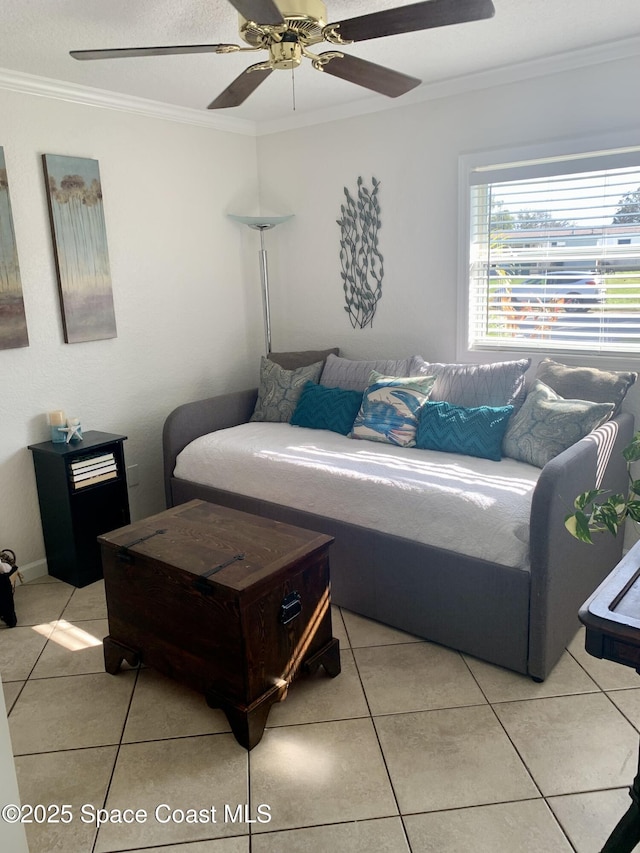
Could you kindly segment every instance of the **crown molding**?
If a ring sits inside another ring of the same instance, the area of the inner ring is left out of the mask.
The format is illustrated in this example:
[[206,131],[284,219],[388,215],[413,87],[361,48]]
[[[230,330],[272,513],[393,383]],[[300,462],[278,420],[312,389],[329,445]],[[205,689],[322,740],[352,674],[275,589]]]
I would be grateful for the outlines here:
[[503,66],[422,85],[400,98],[390,103],[388,98],[380,97],[370,98],[326,109],[277,120],[257,124],[257,135],[261,136],[285,131],[408,106],[433,100],[574,70],[603,63],[640,56],[640,37],[632,37],[537,59]]
[[640,37],[632,37],[563,53],[544,58],[507,65],[422,85],[395,101],[382,97],[372,97],[334,107],[258,123],[213,112],[177,106],[161,102],[0,68],[0,89],[46,97],[142,115],[159,119],[202,126],[222,131],[252,136],[262,136],[404,107],[433,100],[574,70],[593,65],[640,56]]
[[147,117],[202,126],[222,131],[252,136],[256,135],[256,123],[206,111],[188,108],[100,89],[70,83],[53,79],[0,68],[0,89],[12,91],[109,109],[138,114]]

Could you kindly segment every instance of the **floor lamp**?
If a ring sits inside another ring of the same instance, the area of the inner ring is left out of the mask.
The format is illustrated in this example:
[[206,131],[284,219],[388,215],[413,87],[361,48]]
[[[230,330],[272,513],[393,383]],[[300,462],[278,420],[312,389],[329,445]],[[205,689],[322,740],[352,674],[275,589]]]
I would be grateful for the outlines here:
[[228,214],[230,218],[260,232],[260,246],[259,257],[263,304],[266,355],[271,354],[271,333],[269,287],[267,253],[264,243],[264,232],[292,218],[293,214],[282,216],[245,216]]

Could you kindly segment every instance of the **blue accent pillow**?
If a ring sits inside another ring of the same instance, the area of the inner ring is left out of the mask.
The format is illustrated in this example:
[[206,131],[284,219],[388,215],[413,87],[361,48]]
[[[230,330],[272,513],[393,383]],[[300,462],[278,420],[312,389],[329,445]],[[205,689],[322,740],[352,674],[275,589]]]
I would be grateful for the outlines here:
[[352,438],[383,442],[401,446],[414,446],[419,411],[426,401],[434,381],[434,377],[395,377],[385,376],[373,370],[370,376],[370,383],[363,395],[362,405],[354,423],[351,434]]
[[303,388],[300,398],[290,421],[290,424],[313,429],[323,429],[333,431],[345,435],[349,434],[361,405],[363,396],[362,392],[324,386],[308,381]]
[[514,406],[510,405],[497,407],[482,406],[469,408],[458,406],[442,401],[429,401],[421,409],[416,436],[416,447],[457,453],[498,461],[502,458],[501,448],[504,435]]

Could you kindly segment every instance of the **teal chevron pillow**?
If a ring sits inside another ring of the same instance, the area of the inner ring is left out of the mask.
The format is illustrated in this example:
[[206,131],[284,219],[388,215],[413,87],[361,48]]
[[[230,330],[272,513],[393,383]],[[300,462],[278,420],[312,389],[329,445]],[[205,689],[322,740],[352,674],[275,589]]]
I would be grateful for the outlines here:
[[352,438],[384,442],[401,446],[414,446],[419,411],[426,401],[434,381],[434,377],[391,377],[380,374],[373,370],[370,375],[369,385],[363,395],[362,405],[354,423],[351,434]]
[[442,401],[429,401],[421,408],[416,437],[416,448],[458,453],[498,461],[502,458],[501,445],[514,406],[510,405],[497,407],[482,406],[476,407],[461,407]]
[[290,421],[292,425],[314,429],[323,429],[346,435],[351,431],[362,402],[362,392],[324,386],[308,381],[304,386],[296,408]]

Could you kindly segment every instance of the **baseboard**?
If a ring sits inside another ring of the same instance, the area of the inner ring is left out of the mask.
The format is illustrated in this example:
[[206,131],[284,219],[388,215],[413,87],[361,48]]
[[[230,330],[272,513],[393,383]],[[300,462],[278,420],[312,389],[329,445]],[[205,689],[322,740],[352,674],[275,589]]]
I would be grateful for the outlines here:
[[20,565],[19,568],[21,574],[24,582],[26,583],[48,575],[48,569],[46,559],[42,559],[26,565]]

